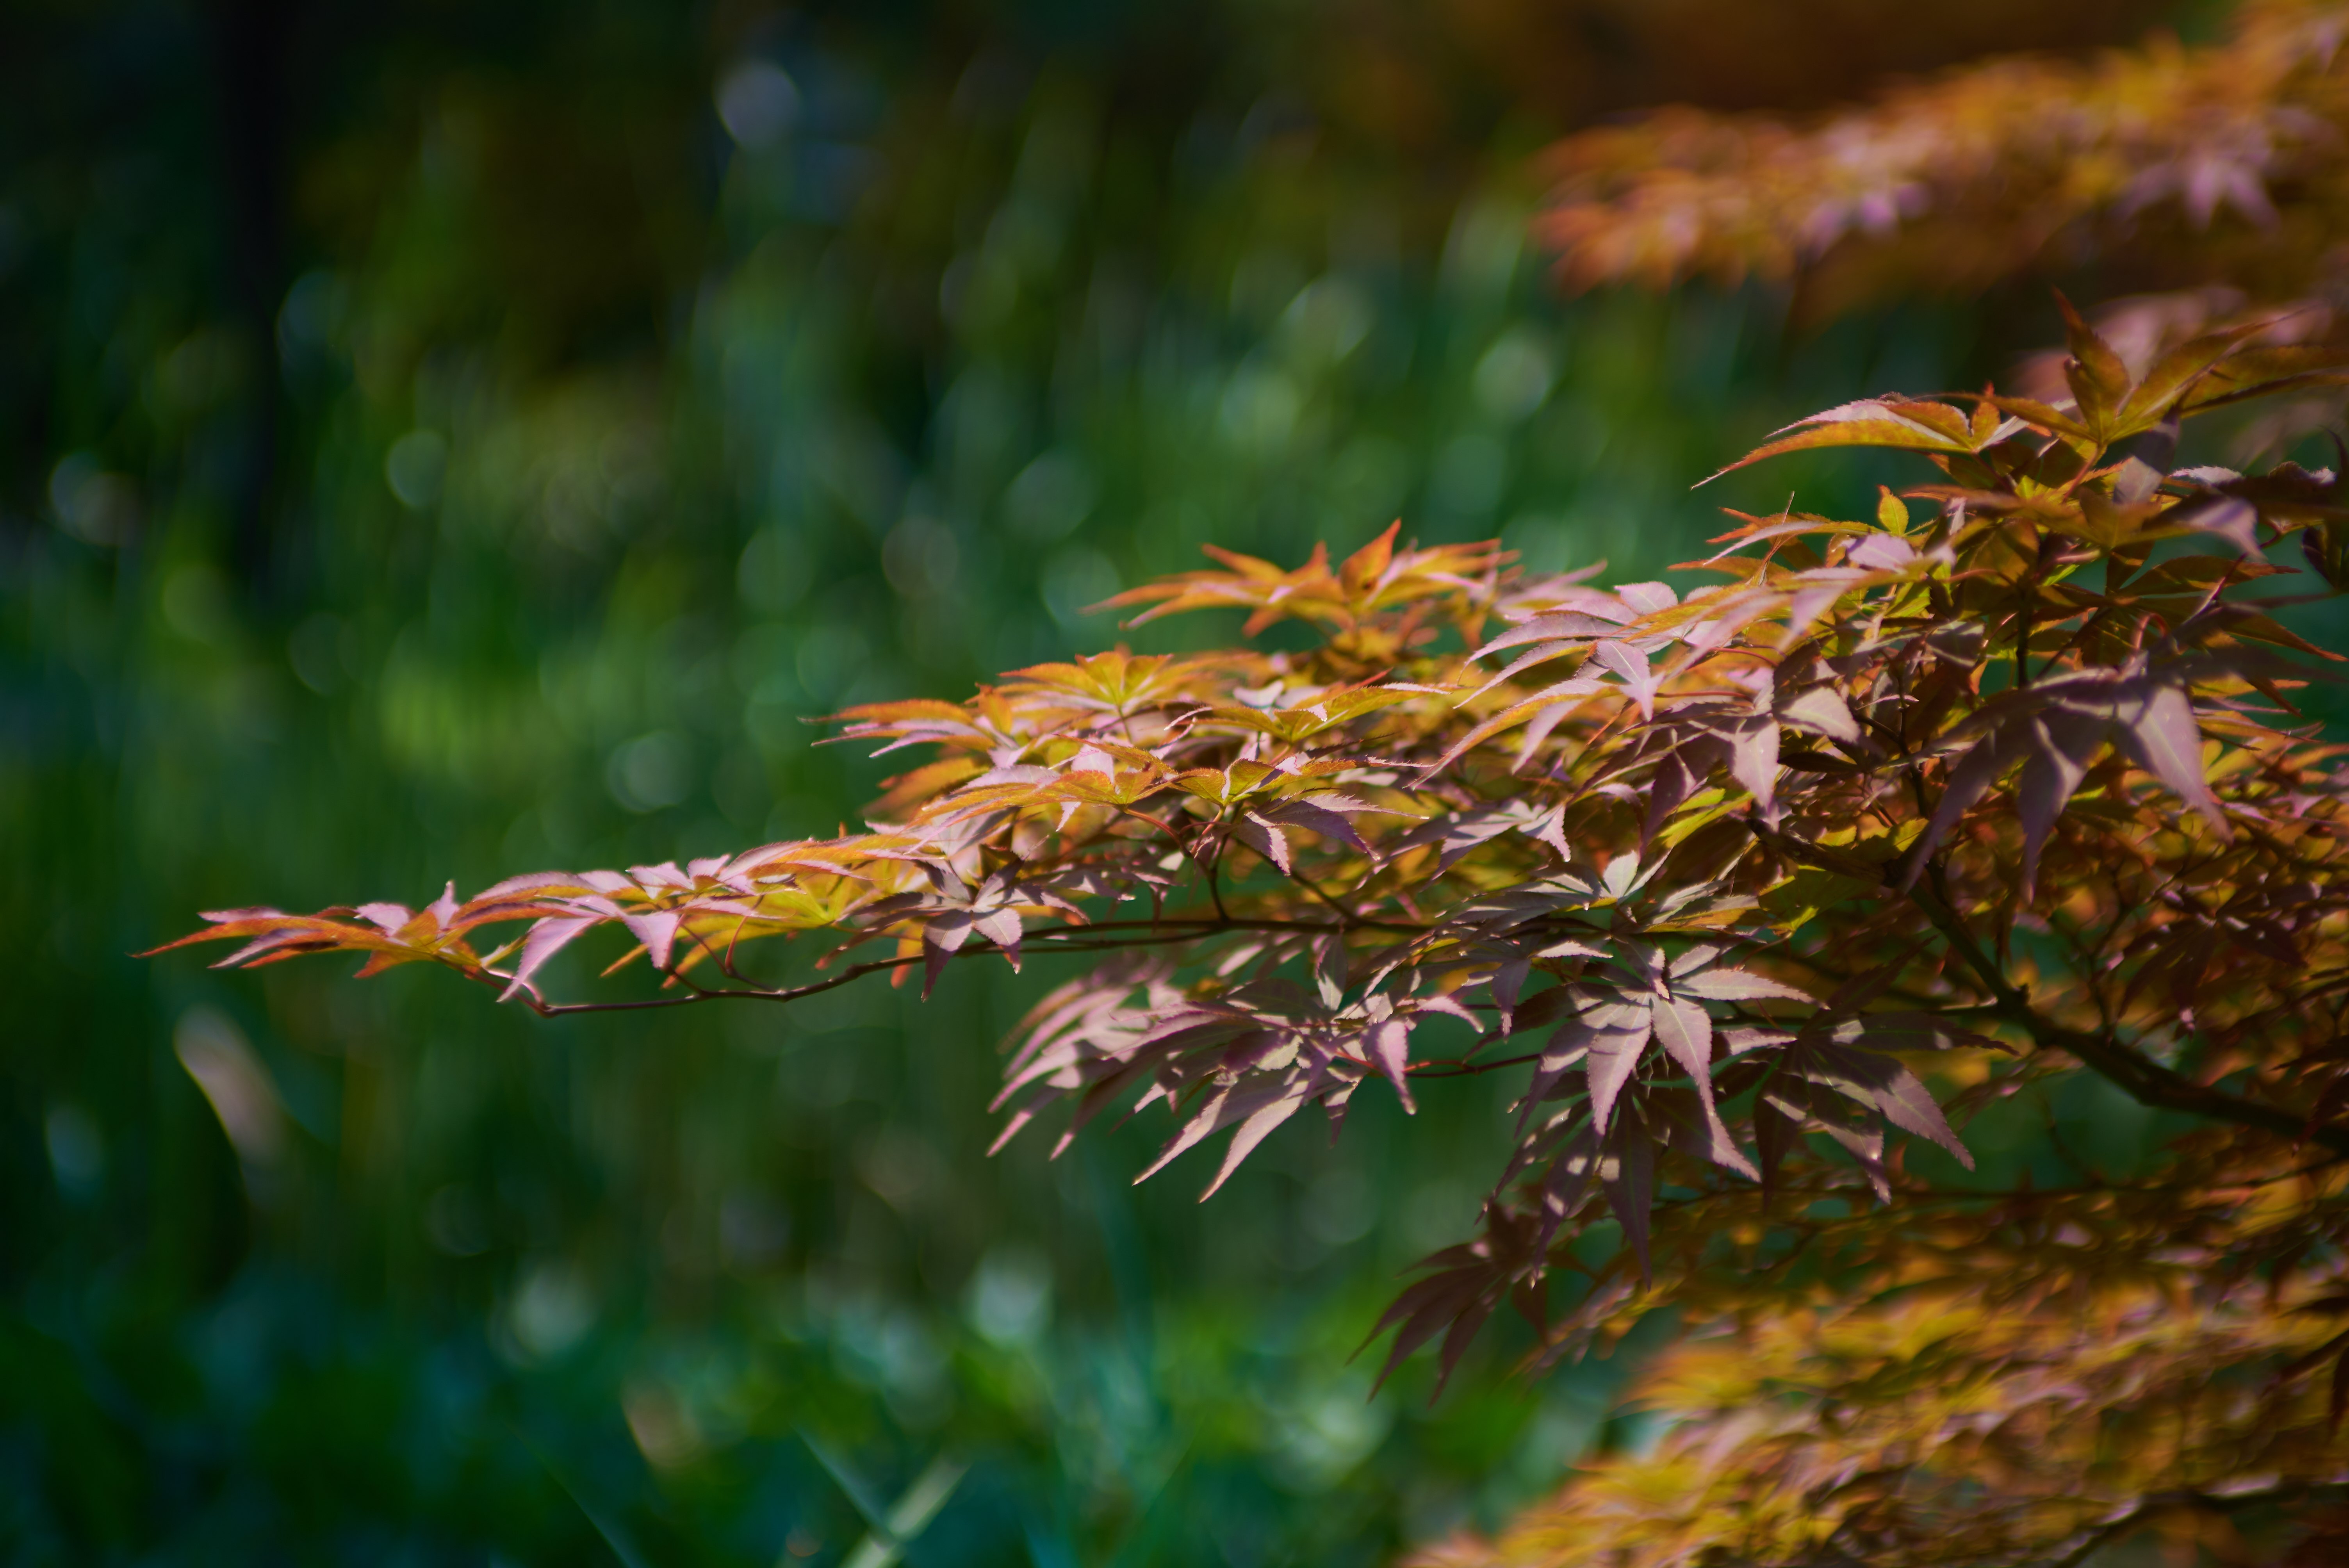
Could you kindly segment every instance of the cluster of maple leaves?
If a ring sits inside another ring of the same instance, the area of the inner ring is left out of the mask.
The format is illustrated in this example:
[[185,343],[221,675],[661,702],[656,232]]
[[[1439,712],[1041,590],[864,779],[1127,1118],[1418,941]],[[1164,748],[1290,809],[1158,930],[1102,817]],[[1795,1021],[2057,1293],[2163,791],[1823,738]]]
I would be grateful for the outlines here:
[[[2078,1562],[2136,1533],[2210,1550],[2209,1561],[2332,1568],[2349,1543],[2340,1508],[2306,1507],[2342,1471],[2337,1417],[2321,1379],[2297,1375],[2338,1348],[2340,1300],[2300,1290],[2274,1301],[2261,1284],[2213,1294],[2188,1306],[2149,1287],[2017,1300],[1974,1287],[1905,1293],[1890,1306],[1799,1301],[1731,1333],[1696,1335],[1663,1356],[1643,1384],[1650,1414],[1669,1428],[1652,1452],[1598,1460],[1565,1489],[1516,1519],[1496,1542],[1463,1539],[1419,1553],[1415,1568],[1559,1563],[2016,1564]],[[2298,1504],[2299,1538],[2278,1542],[2270,1518]]]
[[[2178,420],[2253,396],[2341,380],[2334,359],[2237,329],[2190,340],[2139,375],[2074,316],[2065,399],[1881,397],[1814,415],[1753,453],[1863,445],[1922,453],[1940,473],[1856,521],[1793,512],[1740,519],[1698,588],[1520,574],[1492,543],[1398,549],[1395,528],[1334,565],[1321,550],[1293,572],[1242,556],[1119,596],[1138,618],[1227,607],[1320,634],[1307,652],[1096,656],[1017,671],[968,700],[878,703],[843,714],[843,738],[918,754],[859,833],[622,872],[537,873],[424,907],[221,911],[186,942],[241,939],[232,966],[326,951],[445,965],[543,1012],[785,1001],[884,972],[929,984],[961,958],[1089,955],[1022,1024],[1005,1077],[1006,1138],[1066,1107],[1062,1142],[1101,1112],[1166,1106],[1176,1126],[1154,1170],[1227,1132],[1211,1190],[1285,1120],[1313,1106],[1336,1121],[1373,1078],[1412,1105],[1414,1079],[1501,1070],[1523,1075],[1479,1234],[1431,1257],[1382,1319],[1393,1363],[1436,1340],[1446,1372],[1495,1307],[1512,1302],[1551,1357],[1599,1346],[1667,1302],[1744,1348],[1726,1373],[1699,1340],[1656,1390],[1686,1424],[1666,1448],[1575,1482],[1625,1521],[1608,1562],[1783,1561],[1833,1548],[1887,1562],[2029,1562],[2168,1517],[2154,1482],[2097,1457],[2115,1408],[2186,1398],[2215,1368],[2252,1385],[2175,1484],[2278,1507],[2325,1500],[2349,1480],[2338,1425],[2345,1335],[2341,1159],[2348,1153],[2349,778],[2292,697],[2325,659],[2276,619],[2273,577],[2338,589],[2349,511],[2333,473],[2167,469]],[[2158,1192],[1988,1193],[1908,1171],[1915,1140],[1971,1165],[1951,1116],[2055,1073],[2087,1071],[2198,1123]],[[595,933],[616,933],[652,982],[632,995],[560,999],[558,955]],[[1983,1456],[2025,1441],[2098,1476],[2090,1509],[2002,1486]],[[1444,1562],[1587,1558],[1538,1516],[1500,1545],[1455,1544]],[[1949,1517],[2003,1520],[1956,1557]],[[1822,1314],[1819,1343],[1784,1318],[1791,1302]],[[1916,1405],[1928,1361],[1956,1379]]]
[[1990,59],[1887,91],[1878,102],[1799,124],[1766,115],[1717,115],[1682,107],[1573,136],[1551,152],[1557,183],[1538,226],[1568,284],[1810,275],[1814,290],[1855,298],[1883,293],[1888,284],[1973,290],[2051,260],[2060,264],[2125,249],[2132,267],[2158,257],[2178,283],[2225,278],[2278,301],[2313,292],[2349,218],[2337,148],[2349,118],[2349,10],[2335,0],[2245,0],[2225,41],[2190,49],[2164,39],[2084,62],[2025,56]]

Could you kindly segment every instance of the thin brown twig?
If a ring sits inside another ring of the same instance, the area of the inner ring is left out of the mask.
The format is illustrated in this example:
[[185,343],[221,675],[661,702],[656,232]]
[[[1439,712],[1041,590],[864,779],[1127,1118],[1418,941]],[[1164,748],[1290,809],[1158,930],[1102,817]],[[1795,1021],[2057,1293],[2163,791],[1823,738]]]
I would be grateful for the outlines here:
[[[1236,931],[1264,930],[1334,934],[1346,928],[1331,922],[1302,922],[1242,916],[1216,920],[1174,917],[1154,922],[1101,922],[1085,925],[1045,927],[1024,933],[1023,944],[1053,938],[1042,951],[1060,953],[1107,952],[1195,942]],[[692,987],[692,995],[624,1000],[564,1003],[548,1002],[524,990],[523,1004],[543,1017],[585,1013],[656,1010],[724,999],[787,1003],[830,990],[866,975],[899,969],[925,960],[925,954],[916,954],[857,964],[825,980],[785,987],[719,988],[704,986],[674,965],[664,976]],[[948,955],[949,961],[974,956],[1000,955],[1005,950],[989,941],[981,945],[968,945]],[[512,977],[484,969],[462,971],[492,987],[502,987]],[[1425,927],[1398,922],[1363,921],[1361,924],[1418,932]],[[1125,931],[1130,935],[1102,937],[1104,931]]]

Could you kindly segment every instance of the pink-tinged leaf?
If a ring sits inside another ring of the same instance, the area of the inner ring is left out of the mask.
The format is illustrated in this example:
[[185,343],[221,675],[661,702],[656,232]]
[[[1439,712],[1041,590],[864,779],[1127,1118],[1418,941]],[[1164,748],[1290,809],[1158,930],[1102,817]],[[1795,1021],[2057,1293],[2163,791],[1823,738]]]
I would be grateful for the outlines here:
[[1402,1361],[1438,1333],[1475,1315],[1479,1324],[1490,1306],[1478,1307],[1485,1301],[1493,1270],[1490,1264],[1464,1247],[1449,1248],[1421,1261],[1418,1267],[1442,1266],[1443,1272],[1413,1284],[1398,1295],[1364,1340],[1365,1346],[1391,1326],[1400,1326],[1375,1387],[1381,1387]]
[[1218,1171],[1199,1198],[1202,1202],[1211,1198],[1270,1132],[1295,1113],[1306,1102],[1307,1095],[1292,1088],[1247,1118],[1233,1133]]
[[1961,411],[1942,404],[1879,398],[1847,404],[1817,413],[1774,433],[1773,438],[1713,476],[1713,480],[1774,455],[1819,448],[1860,446],[1925,451],[1964,452],[1973,449],[1969,423]]
[[212,968],[223,969],[263,963],[264,955],[282,948],[293,947],[297,953],[347,946],[355,950],[372,951],[379,941],[342,943],[322,935],[314,929],[306,927],[269,932],[256,936],[247,944],[212,964]]
[[2095,717],[2060,712],[2031,721],[2032,751],[2023,768],[2018,789],[2023,840],[2022,892],[2027,899],[2033,892],[2041,852],[2056,820],[2085,775],[2087,764],[2104,743],[2108,726]]
[[1676,994],[1719,1001],[1748,1001],[1772,999],[1807,1002],[1816,1000],[1806,993],[1777,981],[1744,970],[1714,969],[1683,979],[1675,979],[1672,987]]
[[[1061,1140],[1057,1143],[1050,1157],[1057,1160],[1084,1126],[1149,1077],[1143,1064],[1129,1062],[1092,1084],[1082,1095]],[[1137,1111],[1161,1097],[1173,1099],[1164,1085],[1154,1085],[1133,1108]]]
[[1335,1010],[1340,1006],[1352,979],[1350,957],[1341,936],[1332,934],[1316,938],[1312,945],[1314,959],[1313,971],[1317,992],[1324,1007]]
[[1015,971],[1020,967],[1022,926],[1020,917],[1015,910],[1001,908],[973,915],[972,928],[1002,951]]
[[1593,650],[1592,660],[1622,678],[1629,693],[1640,710],[1643,718],[1651,720],[1659,679],[1651,667],[1646,655],[1624,643],[1610,640],[1599,643]]
[[2116,434],[2126,435],[2168,417],[2172,407],[2192,389],[2194,384],[2236,348],[2245,339],[2267,329],[2273,323],[2261,320],[2199,335],[2170,350],[2148,370],[2144,379],[2129,393],[2118,415]]
[[1285,875],[1290,871],[1290,855],[1288,841],[1278,827],[1252,812],[1247,812],[1234,824],[1234,832],[1247,845],[1274,864]]
[[952,955],[965,944],[974,927],[974,918],[968,911],[955,910],[935,915],[923,926],[922,936],[925,967],[924,999],[927,998]]
[[[1481,696],[1525,670],[1567,656],[1575,651],[1579,645],[1553,642],[1533,645],[1473,690],[1471,696]],[[1565,695],[1603,688],[1604,683],[1577,674],[1544,687],[1545,692]],[[1606,634],[1614,634],[1620,629],[1608,624]]]
[[[1828,581],[1807,583],[1792,594],[1787,603],[1786,629],[1782,645],[1791,647],[1808,635],[1813,625],[1853,588],[1849,580],[1830,576]],[[1827,575],[1824,573],[1806,574],[1814,578]]]
[[1941,1109],[1916,1075],[1899,1063],[1888,1063],[1889,1070],[1877,1094],[1878,1102],[1888,1120],[1907,1132],[1930,1140],[1954,1156],[1968,1171],[1974,1168],[1973,1158],[1949,1124]]
[[504,899],[519,893],[554,887],[575,887],[583,885],[577,876],[569,872],[547,872],[518,875],[502,880],[480,892],[471,902],[476,906]]
[[1499,1016],[1495,1037],[1504,1037],[1515,1032],[1514,1017],[1523,985],[1530,973],[1530,962],[1524,959],[1513,959],[1496,966],[1489,984],[1489,989]]
[[1335,1146],[1340,1135],[1351,1098],[1359,1083],[1341,1083],[1321,1094],[1320,1102],[1329,1120],[1331,1147]]
[[[1419,776],[1423,782],[1446,769],[1459,758],[1491,738],[1545,712],[1549,706],[1541,694],[1514,704],[1477,724],[1453,744],[1444,755],[1424,768]],[[1578,686],[1579,682],[1568,682],[1565,686]]]
[[1564,836],[1565,820],[1565,808],[1561,804],[1540,813],[1521,830],[1552,849],[1561,861],[1571,861],[1574,858],[1571,849]]
[[[1245,1115],[1247,1110],[1258,1108],[1273,1086],[1257,1085],[1246,1091],[1228,1088],[1217,1091],[1162,1149],[1156,1157],[1133,1179],[1136,1184],[1145,1181],[1215,1131]],[[1244,1109],[1233,1114],[1236,1100]]]
[[1657,1003],[1652,1009],[1655,1038],[1666,1052],[1694,1081],[1701,1098],[1710,1104],[1712,1027],[1710,1016],[1697,1004],[1676,997]]
[[1694,1157],[1723,1167],[1749,1180],[1759,1180],[1759,1172],[1737,1144],[1709,1097],[1696,1106],[1697,1114],[1692,1119],[1684,1106],[1672,1103],[1686,1094],[1675,1089],[1648,1103],[1651,1114],[1661,1109],[1673,1146]]
[[1574,1126],[1555,1156],[1542,1185],[1542,1204],[1549,1215],[1560,1221],[1576,1214],[1594,1191],[1599,1177],[1599,1136],[1587,1119]]
[[1467,1348],[1498,1302],[1489,1295],[1481,1295],[1451,1324],[1439,1352],[1439,1374],[1435,1395],[1439,1395]]
[[1608,1140],[1609,1155],[1601,1161],[1601,1182],[1609,1207],[1618,1218],[1638,1262],[1643,1284],[1652,1284],[1649,1247],[1649,1219],[1652,1203],[1654,1151],[1644,1129],[1625,1121]]
[[[1661,861],[1651,861],[1644,863],[1639,854],[1617,854],[1608,861],[1601,874],[1600,884],[1608,897],[1619,901],[1630,897],[1652,875]],[[1619,956],[1627,964],[1638,964],[1645,969],[1652,969],[1652,954],[1643,948],[1627,944]]]
[[1703,780],[1698,769],[1710,764],[1702,753],[1713,749],[1701,742],[1683,745],[1667,755],[1658,765],[1647,787],[1647,810],[1643,817],[1640,844],[1643,852],[1677,809],[1699,789]]
[[1674,607],[1680,603],[1677,592],[1665,583],[1651,581],[1623,584],[1615,590],[1615,596],[1640,616],[1654,614]]
[[524,937],[510,983],[500,999],[509,999],[518,991],[529,988],[533,976],[563,947],[601,921],[596,917],[546,917],[535,923]]
[[[336,951],[366,952],[371,955],[357,975],[363,977],[406,962],[436,958],[463,966],[463,954],[445,948],[436,954],[403,944],[398,938],[382,935],[363,926],[348,925],[323,918],[306,918],[291,926],[258,934],[248,944],[211,965],[215,968],[253,967],[282,962],[305,954]],[[173,947],[192,940],[208,940],[243,934],[232,928],[181,940]]]
[[1780,721],[1845,742],[1857,742],[1860,738],[1860,728],[1843,698],[1831,686],[1818,686],[1806,689],[1778,706],[1777,712]]
[[987,1149],[989,1158],[998,1153],[1044,1109],[1063,1098],[1064,1091],[1056,1086],[1048,1085],[1031,1092],[1012,1110],[1001,1130]]
[[[1548,1047],[1539,1055],[1518,1109],[1517,1131],[1521,1136],[1537,1106],[1550,1097],[1552,1090],[1569,1070],[1586,1061],[1591,1031],[1585,1029],[1574,1034],[1575,1026],[1571,1022],[1554,1033]],[[1614,1091],[1619,1093],[1621,1085],[1618,1081]]]
[[[1715,537],[1707,542],[1720,543],[1726,541],[1725,547],[1701,562],[1686,563],[1691,566],[1712,566],[1749,547],[1780,538],[1802,534],[1856,535],[1871,531],[1869,525],[1857,522],[1838,522],[1813,514],[1781,513],[1777,521],[1765,524],[1755,519],[1746,526]],[[1747,518],[1752,515],[1723,508],[1733,517]]]
[[1480,1031],[1484,1026],[1481,1019],[1470,1009],[1451,995],[1436,992],[1413,998],[1411,1005],[1413,1011],[1420,1016],[1441,1015],[1453,1017]]
[[[1540,748],[1564,721],[1580,711],[1585,703],[1581,697],[1573,700],[1552,703],[1537,711],[1520,735],[1517,754],[1512,765],[1513,771],[1522,772]],[[1595,687],[1603,687],[1603,683],[1587,683]]]
[[650,963],[655,969],[664,971],[668,968],[672,947],[681,916],[676,911],[659,911],[640,914],[630,914],[623,917],[623,923],[645,947]]
[[1538,616],[1517,625],[1488,641],[1469,656],[1471,660],[1481,660],[1494,653],[1518,646],[1545,642],[1578,642],[1617,635],[1620,624],[1575,611]]
[[1503,810],[1490,808],[1434,817],[1387,843],[1391,855],[1419,848],[1440,846],[1439,856],[1433,875],[1439,876],[1476,848],[1522,825],[1522,818]]
[[2161,514],[2158,521],[2184,526],[2224,539],[2244,555],[2256,560],[2263,559],[2263,552],[2257,534],[2258,511],[2251,502],[2234,496],[2213,495],[2190,499]]
[[[1692,945],[1669,960],[1662,973],[1676,981],[1694,975],[1707,969],[1724,956],[1731,950],[1725,944],[1707,942]],[[1643,970],[1651,983],[1655,977],[1654,966],[1643,964]]]
[[1603,1133],[1608,1129],[1619,1097],[1632,1078],[1653,1027],[1651,1010],[1646,1006],[1612,1005],[1593,1009],[1581,1019],[1570,1020],[1552,1036],[1547,1054],[1562,1054],[1578,1048],[1586,1052],[1585,1068],[1594,1125]]
[[2130,388],[2131,378],[2123,357],[2080,317],[2068,300],[2059,292],[2056,297],[2065,322],[2070,357],[2063,367],[2082,415],[2095,428],[2105,429],[2118,412]]
[[1775,808],[1775,788],[1778,764],[1780,736],[1777,722],[1768,718],[1753,718],[1741,721],[1731,738],[1730,770],[1733,778],[1744,786],[1766,815]]
[[1537,993],[1516,1008],[1509,1032],[1514,1035],[1548,1026],[1571,1011],[1579,1003],[1573,987],[1560,985]]
[[1194,1047],[1235,1036],[1256,1026],[1254,1020],[1241,1012],[1197,1009],[1164,1015],[1136,1043],[1136,1049],[1180,1044]]
[[1869,534],[1854,542],[1847,550],[1845,558],[1847,565],[1867,571],[1898,572],[1905,570],[1916,562],[1918,552],[1908,540],[1889,534]]
[[454,882],[445,883],[443,894],[423,912],[433,919],[435,932],[445,932],[459,911],[460,902],[456,896]]
[[1411,1025],[1405,1018],[1390,1018],[1374,1024],[1363,1037],[1362,1048],[1365,1058],[1392,1082],[1407,1113],[1415,1114],[1415,1104],[1408,1083],[1408,1043]]
[[1861,1166],[1880,1202],[1890,1202],[1890,1189],[1883,1161],[1885,1141],[1881,1122],[1877,1116],[1865,1113],[1837,1093],[1810,1095],[1809,1111],[1826,1133],[1850,1152]]
[[414,913],[404,905],[389,903],[378,902],[359,904],[355,912],[388,934],[396,934],[414,919]]
[[2093,439],[2092,432],[2080,419],[2046,403],[2028,397],[1998,396],[1989,398],[1989,404],[2008,417],[1994,439],[2002,439],[2013,432],[2017,421],[2053,434],[2061,434],[2085,440]]
[[[289,921],[314,918],[289,915],[285,912],[269,906],[251,906],[243,908],[200,912],[200,918],[209,923],[219,924],[240,923],[257,921]],[[198,940],[202,939],[203,934],[199,934]]]
[[2013,759],[2013,748],[2002,728],[1984,737],[1967,751],[1952,768],[1932,819],[1910,850],[1900,885],[1904,892],[1914,884],[1932,853],[1963,813],[1983,795]]
[[1331,796],[1288,801],[1267,812],[1267,818],[1284,826],[1304,830],[1349,845],[1361,852],[1371,852],[1370,847],[1359,835],[1346,817],[1327,807]]
[[2144,768],[2204,816],[2222,837],[2232,836],[2227,819],[2206,783],[2201,758],[2201,738],[2189,699],[2179,687],[2142,678],[2123,683],[2116,713],[2124,745]]
[[[1216,1131],[1256,1119],[1268,1109],[1287,1107],[1266,1120],[1238,1151],[1241,1159],[1262,1136],[1309,1098],[1301,1085],[1289,1079],[1257,1077],[1217,1090],[1134,1180],[1137,1184],[1158,1172],[1177,1157]],[[1218,1186],[1238,1161],[1227,1156],[1222,1173],[1215,1181]]]

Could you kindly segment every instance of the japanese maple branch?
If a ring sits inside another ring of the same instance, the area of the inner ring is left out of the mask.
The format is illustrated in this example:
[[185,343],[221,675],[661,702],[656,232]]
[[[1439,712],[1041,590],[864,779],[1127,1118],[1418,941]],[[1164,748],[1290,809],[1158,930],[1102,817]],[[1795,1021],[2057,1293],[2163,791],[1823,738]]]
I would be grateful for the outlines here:
[[[2036,1206],[2075,1198],[2220,1193],[2255,1190],[2323,1174],[2349,1159],[2349,1155],[2336,1154],[2268,1174],[2193,1181],[2078,1181],[2063,1185],[1973,1189],[1899,1184],[1893,1189],[1906,1208],[1947,1205]],[[1748,1185],[1725,1185],[1677,1197],[1655,1199],[1651,1212],[1657,1214],[1691,1212],[1716,1202],[1745,1202],[1757,1189]],[[1889,1209],[1874,1208],[1828,1219],[1797,1215],[1799,1222],[1820,1234],[1898,1222],[1900,1214]],[[1778,1200],[1847,1198],[1855,1189],[1851,1179],[1838,1183],[1780,1183],[1774,1189]]]
[[2013,984],[1982,949],[1946,897],[1946,882],[1938,865],[1930,865],[1928,878],[1935,886],[1929,893],[1921,881],[1909,891],[1911,899],[1997,1002],[1995,1016],[2020,1027],[2042,1046],[2064,1051],[2148,1108],[2169,1109],[2268,1131],[2295,1140],[2311,1139],[2338,1151],[2349,1152],[2349,1128],[2311,1125],[2294,1114],[2199,1084],[2121,1043],[2111,1032],[2094,1034],[2061,1026],[2031,1006],[2026,993]]
[[[2289,1111],[2202,1085],[2124,1045],[2110,1033],[2094,1034],[2064,1026],[2039,1011],[1983,950],[1948,900],[1946,880],[1938,863],[1929,862],[1923,874],[1906,894],[1951,946],[1992,1000],[1992,1015],[2020,1028],[2042,1047],[2063,1050],[2144,1105],[2271,1132],[2294,1140],[2312,1140],[2335,1150],[2349,1152],[2349,1127],[2314,1126]],[[1765,846],[1799,862],[1849,875],[1852,862],[1841,857],[1829,858],[1797,838],[1754,821],[1748,827]],[[1897,870],[1884,877],[1887,887],[1896,886]]]
[[2335,1482],[2289,1482],[2249,1491],[2216,1493],[2190,1488],[2141,1495],[2137,1506],[2091,1532],[2062,1558],[2055,1560],[2051,1568],[2080,1568],[2104,1547],[2162,1511],[2182,1506],[2226,1515],[2268,1504],[2338,1498],[2345,1490]]
[[[1090,953],[1177,944],[1237,931],[1254,930],[1330,934],[1350,929],[1340,923],[1226,916],[1219,918],[1172,917],[1144,922],[1104,922],[1084,925],[1046,927],[1026,933],[1026,942],[1050,941],[1046,952]],[[829,991],[870,975],[897,970],[927,960],[918,953],[857,964],[829,978],[795,986],[773,988],[710,988],[673,969],[664,976],[690,987],[689,995],[624,1000],[554,1003],[523,993],[523,1003],[541,1016],[670,1008],[724,999],[787,1003]],[[964,947],[948,955],[950,961],[977,956],[999,955],[1005,951],[992,943]],[[512,977],[486,969],[460,970],[481,984],[502,989]],[[1425,927],[1402,922],[1356,919],[1352,923],[1410,932],[1423,931]]]

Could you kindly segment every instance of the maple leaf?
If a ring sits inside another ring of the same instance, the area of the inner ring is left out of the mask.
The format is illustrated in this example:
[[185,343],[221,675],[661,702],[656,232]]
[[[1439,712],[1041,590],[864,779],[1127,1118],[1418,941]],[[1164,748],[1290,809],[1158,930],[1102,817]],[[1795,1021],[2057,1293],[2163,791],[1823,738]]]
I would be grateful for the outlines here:
[[1195,572],[1126,591],[1105,602],[1104,607],[1150,606],[1128,624],[1138,624],[1180,611],[1237,606],[1251,611],[1243,633],[1250,637],[1283,618],[1295,618],[1343,629],[1352,628],[1378,612],[1415,599],[1476,595],[1506,556],[1494,542],[1396,550],[1399,521],[1332,570],[1325,546],[1318,544],[1305,565],[1286,573],[1268,562],[1207,545],[1206,552],[1230,569],[1225,573]]

